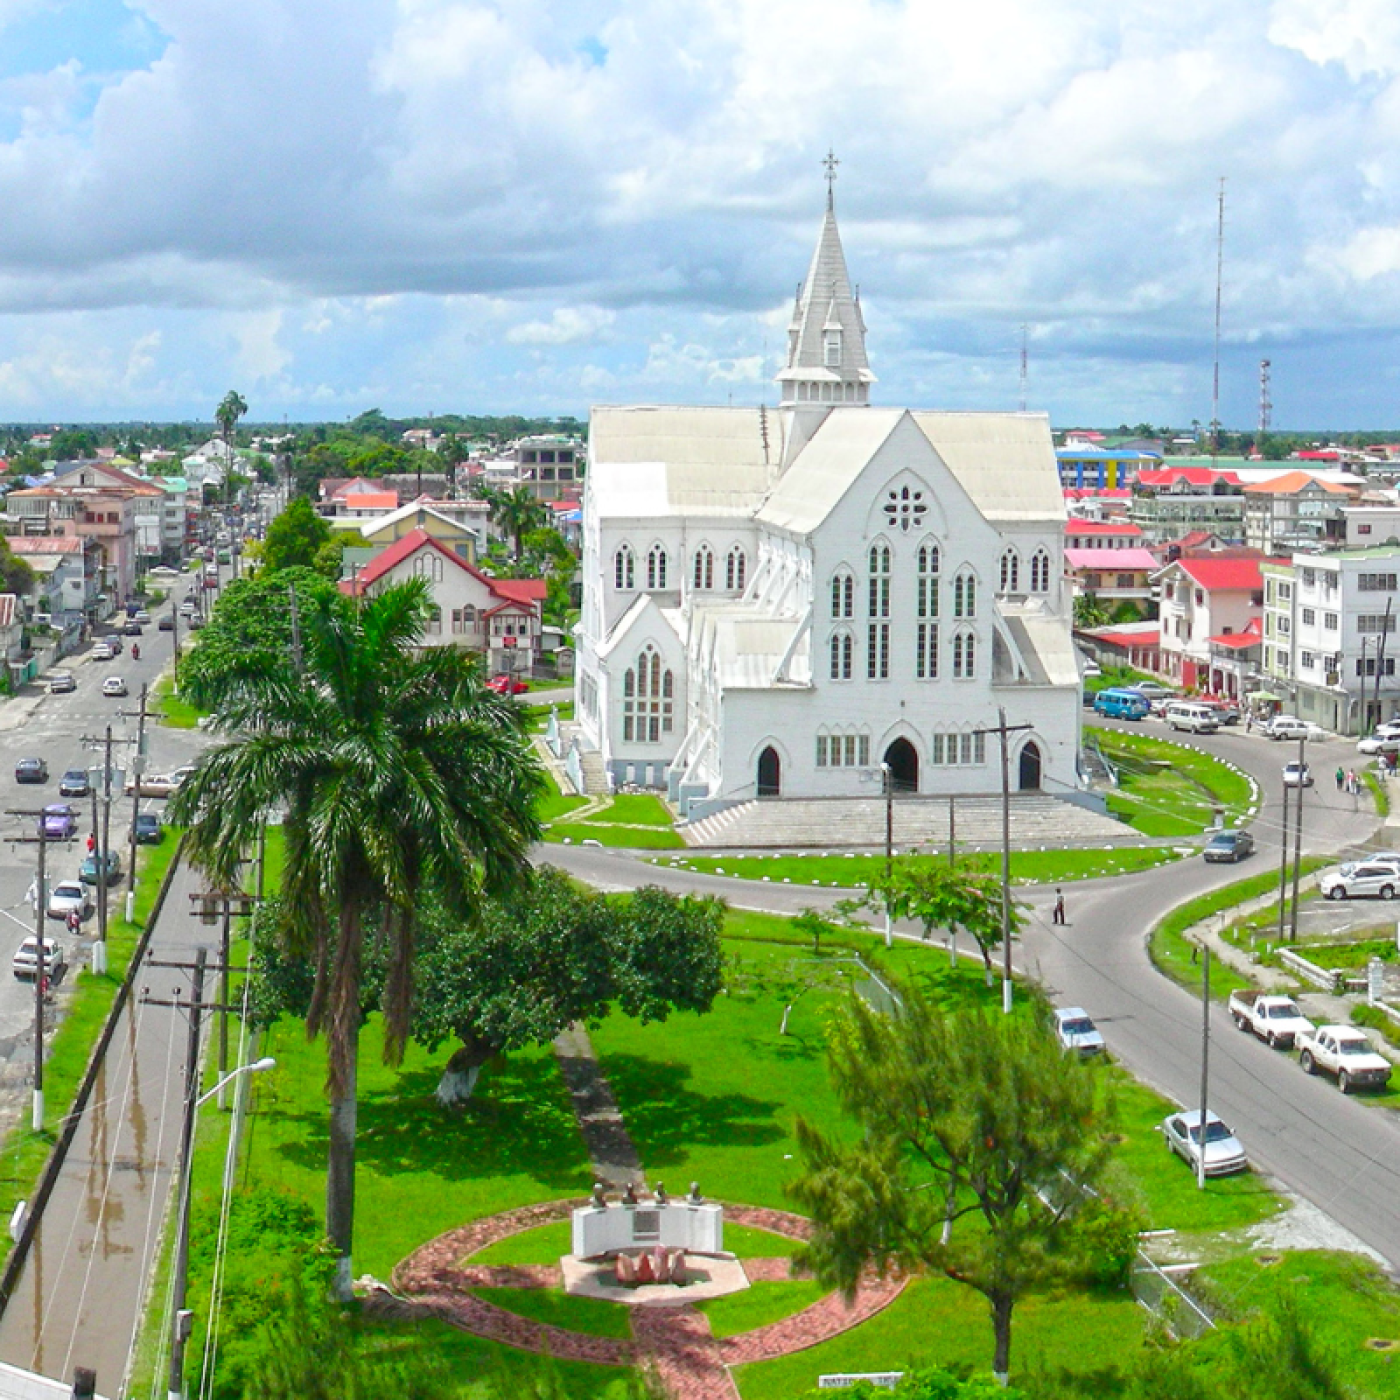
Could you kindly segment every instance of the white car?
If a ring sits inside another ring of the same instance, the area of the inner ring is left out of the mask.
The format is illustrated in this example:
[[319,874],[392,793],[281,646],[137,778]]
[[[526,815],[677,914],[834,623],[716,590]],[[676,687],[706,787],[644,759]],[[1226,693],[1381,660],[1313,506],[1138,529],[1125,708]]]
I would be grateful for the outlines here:
[[1324,872],[1319,880],[1319,891],[1331,901],[1362,897],[1376,897],[1387,901],[1393,899],[1400,888],[1400,864],[1377,861],[1368,859],[1344,865],[1335,870]]
[[109,643],[100,640],[92,647],[91,656],[92,661],[102,661],[113,660],[115,653]]
[[1313,786],[1314,781],[1309,765],[1305,762],[1301,763],[1295,760],[1286,764],[1283,770],[1283,784],[1285,788],[1292,787],[1301,787],[1305,788]]
[[1265,731],[1269,738],[1277,741],[1291,739],[1305,739],[1311,741],[1317,741],[1325,738],[1325,732],[1319,726],[1290,715],[1277,715],[1267,725]]
[[[1204,1174],[1209,1177],[1229,1174],[1247,1169],[1248,1161],[1242,1146],[1222,1120],[1212,1111],[1207,1110],[1205,1118]],[[1161,1125],[1167,1147],[1196,1170],[1202,1156],[1201,1139],[1201,1110],[1182,1110],[1168,1117]]]
[[129,694],[126,680],[119,676],[109,676],[102,682],[101,693],[104,697],[115,698],[125,697]]
[[86,919],[92,912],[92,904],[87,887],[78,880],[64,880],[56,883],[50,891],[46,912],[48,917],[66,920],[75,908],[78,912],[80,919]]
[[1077,1007],[1056,1009],[1054,1013],[1054,1031],[1059,1042],[1064,1049],[1076,1052],[1081,1056],[1086,1057],[1104,1053],[1105,1049],[1104,1038],[1085,1011]]
[[1358,740],[1356,747],[1361,754],[1370,756],[1400,752],[1400,734],[1384,734],[1377,732]]
[[[37,938],[32,935],[25,938],[13,957],[12,970],[16,978],[34,978],[38,966],[39,948]],[[65,960],[63,952],[56,940],[45,937],[44,942],[44,963],[46,971],[51,979],[64,966]]]
[[[185,765],[167,774],[157,773],[146,774],[139,779],[141,796],[163,798],[169,798],[195,769],[192,765]],[[127,795],[134,795],[137,789],[137,779],[128,778],[123,789]]]

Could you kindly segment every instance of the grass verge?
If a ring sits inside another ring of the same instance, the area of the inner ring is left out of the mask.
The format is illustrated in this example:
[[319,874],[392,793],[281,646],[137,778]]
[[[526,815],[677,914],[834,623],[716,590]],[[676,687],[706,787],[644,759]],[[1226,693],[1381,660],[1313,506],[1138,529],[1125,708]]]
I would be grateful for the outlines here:
[[205,712],[183,699],[176,693],[173,679],[167,674],[160,677],[155,684],[150,698],[152,709],[163,718],[164,723],[172,727],[191,729],[196,728],[198,720]]

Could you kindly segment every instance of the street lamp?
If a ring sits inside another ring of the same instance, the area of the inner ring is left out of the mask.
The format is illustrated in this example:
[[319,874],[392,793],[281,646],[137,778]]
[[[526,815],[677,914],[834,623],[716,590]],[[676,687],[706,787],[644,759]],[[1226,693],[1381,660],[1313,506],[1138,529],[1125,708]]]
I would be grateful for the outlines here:
[[185,1346],[192,1327],[192,1313],[185,1308],[188,1279],[188,1265],[192,1144],[195,1115],[198,1107],[214,1096],[231,1081],[244,1075],[263,1072],[276,1066],[273,1057],[264,1057],[256,1061],[234,1068],[203,1094],[196,1096],[197,1072],[190,1075],[186,1096],[180,1158],[178,1225],[173,1294],[170,1367],[168,1382],[168,1400],[184,1400],[184,1366]]

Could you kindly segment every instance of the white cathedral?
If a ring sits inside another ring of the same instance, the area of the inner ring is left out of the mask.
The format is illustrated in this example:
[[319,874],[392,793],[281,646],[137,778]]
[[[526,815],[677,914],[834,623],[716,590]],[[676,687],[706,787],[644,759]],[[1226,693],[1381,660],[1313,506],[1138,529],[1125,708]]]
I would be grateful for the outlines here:
[[692,818],[753,798],[869,797],[872,776],[907,794],[983,794],[1001,791],[998,710],[1011,726],[1011,788],[1062,794],[1079,788],[1080,678],[1071,633],[1071,596],[1062,571],[1064,506],[1048,420],[1042,414],[937,412],[873,407],[860,299],[852,293],[830,193],[817,247],[794,309],[778,407],[594,407],[583,510],[583,611],[577,630],[577,722],[615,784],[662,789]]

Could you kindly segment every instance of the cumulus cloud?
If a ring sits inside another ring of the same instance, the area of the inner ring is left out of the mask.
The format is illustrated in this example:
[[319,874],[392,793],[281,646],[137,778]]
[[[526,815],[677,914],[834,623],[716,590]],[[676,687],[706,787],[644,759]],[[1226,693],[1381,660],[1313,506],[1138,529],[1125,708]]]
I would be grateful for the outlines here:
[[[579,0],[567,6],[475,0],[244,0],[236,24],[206,0],[126,0],[132,66],[87,61],[78,34],[68,62],[0,73],[0,360],[17,392],[59,414],[67,403],[146,415],[137,390],[188,399],[203,413],[236,378],[266,397],[269,416],[315,402],[329,409],[464,407],[585,411],[589,394],[693,397],[765,392],[795,282],[804,274],[824,196],[818,159],[832,143],[840,160],[836,194],[852,274],[862,285],[883,401],[1005,406],[1003,360],[1027,323],[1038,341],[1045,406],[1069,419],[1136,419],[1147,382],[1169,418],[1207,417],[1199,386],[1210,354],[1216,179],[1227,175],[1226,343],[1279,346],[1278,388],[1287,356],[1314,357],[1291,403],[1276,389],[1276,421],[1324,421],[1335,336],[1393,327],[1400,313],[1400,9],[1381,0],[985,0],[949,22],[946,7],[861,0]],[[105,377],[75,378],[65,334],[79,324],[105,331],[138,315],[154,362],[128,384],[118,371],[133,338],[114,340]],[[1226,385],[1228,415],[1249,422],[1253,385],[1246,374]],[[39,0],[0,0],[0,29],[35,22]],[[32,362],[36,333],[58,357],[50,373]],[[1385,416],[1389,386],[1376,382],[1376,417]]]

